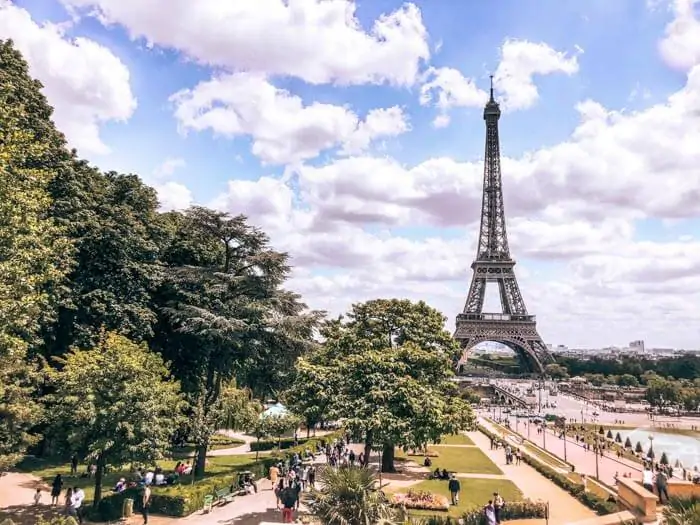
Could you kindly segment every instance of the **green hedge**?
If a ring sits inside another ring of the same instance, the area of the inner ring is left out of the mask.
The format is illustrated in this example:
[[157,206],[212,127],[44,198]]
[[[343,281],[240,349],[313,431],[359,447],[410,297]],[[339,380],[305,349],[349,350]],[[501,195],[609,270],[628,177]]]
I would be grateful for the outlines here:
[[[274,439],[255,441],[250,443],[250,450],[253,452],[275,450],[279,447],[283,450],[292,449],[295,445],[295,440],[292,438],[284,438],[279,441]],[[298,446],[305,445],[309,440],[305,438],[299,438],[297,441]],[[309,447],[301,447],[305,449]]]
[[[205,478],[192,484],[188,483],[167,487],[152,487],[150,511],[154,514],[176,517],[185,517],[203,508],[204,497],[220,488],[228,487],[232,484],[237,482],[237,471],[233,468],[230,473]],[[343,435],[341,431],[322,437],[300,440],[299,446],[289,448],[281,452],[274,452],[268,456],[262,457],[254,464],[246,467],[259,479],[266,477],[271,466],[295,453],[301,453],[306,449],[314,450],[317,444],[324,440],[333,440]],[[103,498],[97,508],[93,513],[94,517],[101,521],[114,521],[122,517],[122,506],[125,498],[131,498],[135,502],[134,511],[139,512],[139,489],[133,488],[127,490],[122,493],[109,495]]]
[[[524,501],[508,502],[502,510],[500,515],[501,519],[505,521],[525,519],[545,519],[547,511],[546,502],[540,501],[522,500]],[[485,525],[486,521],[483,509],[479,508],[464,513],[460,518],[455,518],[440,516],[432,516],[424,518],[413,518],[410,522],[424,525],[458,525],[459,522],[465,525]]]
[[[527,454],[522,454],[523,461],[531,466],[541,474],[569,493],[585,505],[593,510],[600,515],[605,515],[617,512],[619,511],[617,503],[608,501],[590,492],[585,492],[582,485],[573,482],[566,477],[555,470]],[[479,430],[484,434],[491,438],[501,441],[503,438],[495,434],[481,425],[479,425]]]

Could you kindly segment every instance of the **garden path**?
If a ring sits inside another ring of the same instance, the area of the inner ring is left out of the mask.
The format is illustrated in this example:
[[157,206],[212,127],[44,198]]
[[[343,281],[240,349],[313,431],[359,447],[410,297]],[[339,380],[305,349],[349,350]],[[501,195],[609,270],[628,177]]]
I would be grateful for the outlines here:
[[[468,433],[469,436],[480,449],[497,465],[503,470],[505,476],[513,482],[523,493],[525,497],[534,500],[541,500],[548,501],[550,505],[550,517],[549,524],[554,525],[563,525],[596,517],[595,513],[565,491],[557,486],[524,462],[519,465],[506,465],[503,450],[490,450],[490,441],[485,435],[478,431]],[[491,426],[483,420],[479,422],[492,430]]]

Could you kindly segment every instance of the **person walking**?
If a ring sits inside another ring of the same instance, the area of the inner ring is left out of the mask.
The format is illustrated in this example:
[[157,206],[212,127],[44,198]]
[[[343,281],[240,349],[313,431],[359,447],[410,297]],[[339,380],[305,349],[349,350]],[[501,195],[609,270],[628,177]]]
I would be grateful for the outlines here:
[[663,470],[659,470],[656,475],[655,482],[657,490],[660,503],[668,502],[669,498],[668,492],[667,477]]
[[62,474],[57,474],[54,479],[52,483],[51,496],[51,505],[55,506],[58,504],[58,500],[62,491],[63,483]]
[[141,503],[141,511],[144,521],[144,525],[147,525],[148,521],[150,504],[151,496],[151,490],[148,485],[144,485],[142,494]]
[[269,478],[271,482],[271,490],[273,490],[274,491],[277,484],[277,480],[279,479],[280,471],[280,469],[275,465],[274,465],[270,467],[269,472]]
[[75,515],[78,519],[79,523],[83,524],[83,509],[82,504],[85,498],[85,493],[81,488],[77,487],[73,487],[73,493],[72,498],[73,504],[73,508],[75,512]]
[[297,502],[297,494],[296,490],[292,487],[289,486],[281,491],[280,497],[283,508],[282,509],[282,515],[283,523],[292,523],[294,510]]
[[448,487],[451,497],[451,504],[454,506],[458,505],[459,501],[459,496],[461,488],[459,481],[454,474],[452,474],[448,483]]
[[77,475],[78,463],[78,459],[77,454],[74,453],[71,458],[71,469],[70,473],[72,477],[73,476]]
[[495,518],[496,524],[500,525],[501,521],[501,516],[502,510],[505,504],[503,499],[498,492],[494,492],[493,497],[494,495],[493,504],[495,511]]
[[73,489],[69,487],[66,492],[65,496],[64,505],[64,511],[67,516],[76,517],[76,512],[74,506]]
[[497,525],[496,518],[496,514],[494,505],[492,500],[489,500],[487,505],[484,508],[484,514],[487,525]]

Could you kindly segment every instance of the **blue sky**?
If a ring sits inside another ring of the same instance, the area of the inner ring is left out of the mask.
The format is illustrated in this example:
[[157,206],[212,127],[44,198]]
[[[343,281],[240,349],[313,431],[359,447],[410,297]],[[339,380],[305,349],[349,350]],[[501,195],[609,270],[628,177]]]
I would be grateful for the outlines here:
[[[699,321],[697,272],[700,268],[699,214],[700,178],[696,171],[700,123],[692,110],[700,95],[693,74],[700,59],[698,4],[693,0],[587,0],[414,1],[410,10],[404,2],[329,0],[331,4],[355,7],[353,24],[316,20],[324,0],[260,0],[259,5],[235,0],[186,4],[154,0],[144,7],[114,0],[0,0],[0,37],[14,37],[57,110],[56,120],[83,155],[103,169],[136,172],[158,189],[165,208],[180,208],[196,202],[244,213],[269,232],[275,245],[290,252],[297,266],[291,283],[312,306],[342,313],[355,300],[398,295],[428,300],[452,320],[461,308],[468,284],[479,205],[484,132],[481,110],[489,74],[496,74],[496,93],[504,108],[501,133],[507,212],[522,291],[547,343],[597,347],[641,338],[656,346],[696,346],[698,332],[679,334],[673,324]],[[395,30],[384,47],[371,32],[376,20],[398,12]],[[363,123],[372,110],[395,108],[376,129]],[[436,101],[440,94],[453,99],[442,108]],[[433,81],[432,100],[422,97]],[[390,46],[393,54],[383,62],[382,52]],[[665,264],[670,278],[658,282]],[[294,7],[297,18],[283,19]]]

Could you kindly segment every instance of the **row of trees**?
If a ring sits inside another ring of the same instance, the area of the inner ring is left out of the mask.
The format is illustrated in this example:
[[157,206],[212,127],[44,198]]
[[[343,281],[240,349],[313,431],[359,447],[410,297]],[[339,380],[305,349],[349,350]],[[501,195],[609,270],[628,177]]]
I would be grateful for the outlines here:
[[689,355],[663,358],[654,360],[636,356],[617,356],[613,359],[597,356],[587,359],[580,359],[572,357],[558,356],[557,363],[563,366],[570,376],[584,376],[588,374],[593,374],[605,376],[633,376],[642,384],[645,373],[653,372],[663,377],[671,377],[679,379],[693,379],[700,376],[700,355]]
[[107,464],[154,461],[167,450],[175,435],[197,445],[196,476],[202,476],[211,435],[221,427],[251,429],[259,435],[281,435],[273,423],[259,424],[260,401],[269,397],[285,399],[310,427],[323,420],[341,420],[372,449],[384,449],[384,468],[392,470],[394,446],[417,447],[471,424],[470,407],[456,394],[450,378],[458,347],[444,328],[443,315],[424,304],[384,299],[354,306],[348,317],[323,322],[323,312],[309,310],[297,295],[283,288],[290,271],[288,256],[273,249],[265,233],[249,224],[246,218],[199,207],[182,212],[159,213],[156,193],[133,174],[102,173],[67,149],[65,139],[51,121],[52,110],[41,93],[41,84],[29,78],[27,64],[9,41],[0,41],[0,363],[0,469],[10,468],[30,449],[39,454],[78,455],[98,465],[95,502],[101,498],[101,476]]
[[41,93],[41,84],[30,78],[26,62],[10,41],[0,41],[0,363],[0,468],[6,469],[16,463],[30,446],[38,453],[76,453],[97,463],[99,475],[107,461],[149,459],[148,450],[160,451],[164,438],[178,429],[197,445],[196,475],[203,474],[210,435],[223,424],[233,425],[250,418],[249,401],[279,392],[291,385],[295,359],[311,347],[322,312],[309,311],[297,295],[283,288],[290,269],[287,255],[272,249],[265,233],[249,224],[247,219],[196,206],[185,212],[159,213],[156,193],[134,174],[102,173],[67,149],[65,139],[51,121],[52,110]]

